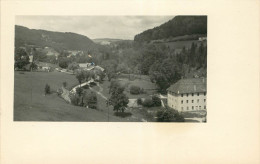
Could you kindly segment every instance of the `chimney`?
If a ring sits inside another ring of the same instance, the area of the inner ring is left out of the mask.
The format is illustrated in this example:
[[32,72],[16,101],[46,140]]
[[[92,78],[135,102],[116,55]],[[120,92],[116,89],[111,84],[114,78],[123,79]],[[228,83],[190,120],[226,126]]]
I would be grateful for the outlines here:
[[194,91],[196,91],[196,85],[194,85]]

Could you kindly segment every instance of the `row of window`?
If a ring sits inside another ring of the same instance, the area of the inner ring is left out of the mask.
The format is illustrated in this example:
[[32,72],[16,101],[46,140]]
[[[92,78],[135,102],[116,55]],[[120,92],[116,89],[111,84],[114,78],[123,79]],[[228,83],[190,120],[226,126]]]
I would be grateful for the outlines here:
[[[197,109],[195,110],[201,110],[202,109],[201,106],[192,106],[191,109],[193,110]],[[187,105],[186,110],[189,110],[189,107]],[[184,107],[181,107],[181,110],[184,110]],[[206,109],[206,106],[204,106],[204,109]]]
[[[188,93],[184,95],[186,95],[188,98],[189,94]],[[203,96],[206,96],[206,92],[202,93],[205,95]],[[200,96],[200,93],[197,93],[197,96]],[[185,96],[183,95],[185,94],[181,94],[181,97]],[[194,93],[191,93],[192,96],[194,96]]]
[[[181,100],[181,104],[183,104],[183,102],[185,101]],[[189,100],[186,100],[186,103],[189,103]],[[197,99],[197,103],[199,103],[199,99]],[[194,103],[194,100],[190,101],[193,103]],[[204,99],[204,102],[206,102],[206,99]]]
[[[202,94],[205,96],[206,96],[206,92],[202,92],[204,93],[192,93],[181,94],[181,98],[182,97],[186,95],[188,98],[189,95],[194,96],[195,95],[200,96]],[[179,95],[173,92],[169,91],[170,94],[175,96]]]

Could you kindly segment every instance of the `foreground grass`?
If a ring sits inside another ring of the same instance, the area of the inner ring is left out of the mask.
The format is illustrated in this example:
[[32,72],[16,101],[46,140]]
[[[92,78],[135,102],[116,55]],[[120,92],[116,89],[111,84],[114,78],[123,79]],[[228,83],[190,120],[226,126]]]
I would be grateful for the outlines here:
[[[66,81],[69,87],[73,86],[78,83],[75,76],[63,73],[57,72],[52,72],[48,73],[44,72],[24,72],[24,74],[21,72],[15,72],[14,85],[14,121],[101,121],[107,121],[107,114],[93,109],[86,109],[88,108],[74,106],[65,102],[64,100],[60,98],[54,93],[44,96],[44,89],[46,82],[50,85],[52,92],[56,91],[62,84],[62,82]],[[127,121],[127,120],[114,116],[110,116],[110,121]]]

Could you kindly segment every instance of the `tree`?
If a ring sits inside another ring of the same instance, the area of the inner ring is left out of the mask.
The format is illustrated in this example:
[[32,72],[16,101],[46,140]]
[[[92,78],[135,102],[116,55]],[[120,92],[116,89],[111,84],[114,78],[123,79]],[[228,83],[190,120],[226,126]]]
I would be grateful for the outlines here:
[[89,93],[85,92],[83,98],[84,96],[84,106],[88,106],[90,108],[96,109],[97,107],[97,98],[96,94],[92,91]]
[[50,87],[47,83],[45,86],[45,95],[48,94],[50,94]]
[[83,71],[84,77],[85,80],[88,81],[90,76],[90,71],[86,70],[87,71]]
[[129,101],[128,97],[123,93],[124,91],[124,87],[122,87],[117,81],[113,81],[115,82],[111,83],[112,86],[110,86],[110,91],[111,95],[109,100],[110,104],[114,107],[113,110],[117,112],[120,111],[121,111],[123,114],[125,110]]
[[24,49],[20,48],[19,48],[15,50],[15,67],[19,68],[20,69],[21,69],[28,64],[29,64],[29,57],[27,53]]
[[142,89],[138,86],[132,85],[130,88],[130,93],[132,94],[136,94],[134,95],[140,94],[141,90]]
[[157,118],[157,122],[184,122],[185,120],[183,116],[176,110],[172,109],[169,109],[167,106],[167,108],[159,110],[159,112],[158,110],[156,114]]
[[161,99],[157,96],[152,96],[153,106],[161,106]]
[[85,79],[84,74],[82,71],[78,71],[76,74],[76,77],[80,85],[81,88],[81,84],[84,79]]
[[61,57],[57,60],[59,60],[59,66],[62,68],[67,68],[70,62],[68,58],[64,57]]
[[137,100],[137,104],[140,105],[142,105],[143,102],[141,98],[138,98]]
[[77,87],[79,88],[76,88],[76,92],[78,96],[82,96],[83,92],[83,89],[81,87]]
[[63,87],[66,88],[67,84],[67,82],[65,80],[63,83]]
[[73,70],[73,71],[79,68],[79,64],[75,62],[73,62],[69,64],[68,67],[69,70]]

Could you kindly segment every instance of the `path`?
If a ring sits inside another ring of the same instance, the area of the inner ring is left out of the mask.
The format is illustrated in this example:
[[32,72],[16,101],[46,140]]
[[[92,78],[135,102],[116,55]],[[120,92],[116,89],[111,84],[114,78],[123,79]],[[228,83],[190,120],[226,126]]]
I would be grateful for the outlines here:
[[69,92],[76,93],[76,89],[80,87],[81,86],[82,87],[89,84],[90,83],[95,81],[92,79],[88,81],[79,85],[76,86]]
[[107,100],[108,98],[101,93],[103,90],[103,89],[99,84],[98,82],[97,85],[99,87],[99,91],[97,91],[94,89],[90,87],[90,91],[91,90],[95,92],[100,95],[103,99]]

